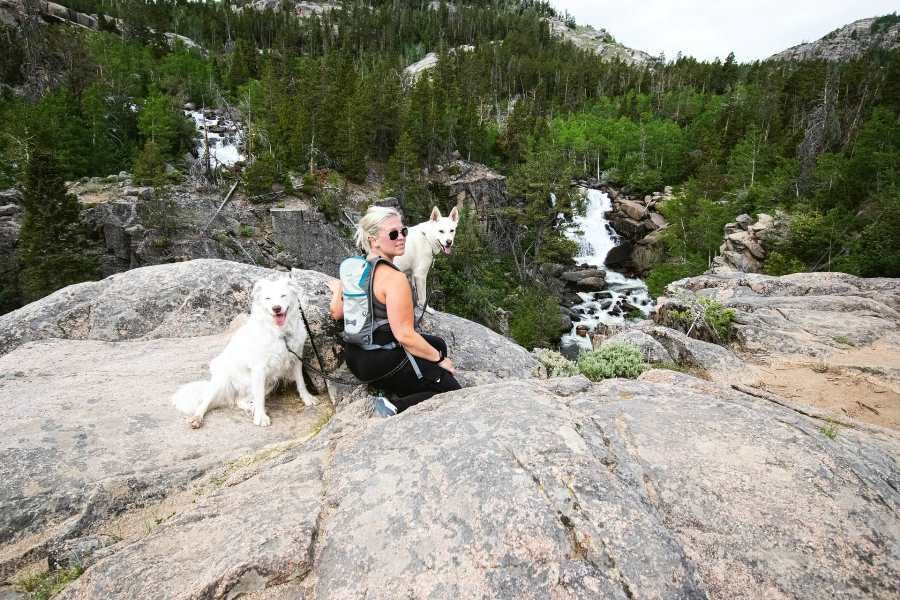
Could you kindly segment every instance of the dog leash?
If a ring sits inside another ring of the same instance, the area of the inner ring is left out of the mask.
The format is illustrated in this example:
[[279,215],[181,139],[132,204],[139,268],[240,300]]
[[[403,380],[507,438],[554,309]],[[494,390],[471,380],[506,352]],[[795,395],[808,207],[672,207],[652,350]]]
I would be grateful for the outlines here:
[[324,363],[314,340],[314,335],[304,312],[302,308],[302,304],[298,303],[299,310],[320,368],[317,369],[307,362],[290,347],[287,337],[283,338],[286,349],[298,359],[304,366],[328,380],[345,385],[367,385],[388,377],[400,371],[410,360],[408,353],[400,363],[389,372],[373,379],[364,381],[360,380],[349,381],[334,377],[326,373]]
[[388,377],[398,372],[409,362],[409,358],[405,357],[399,364],[390,371],[373,379],[367,380],[358,380],[360,379],[349,380],[341,379],[330,375],[321,370],[316,368],[309,363],[305,361],[290,347],[286,338],[284,338],[286,349],[293,355],[306,367],[310,370],[316,373],[327,380],[346,385],[354,386],[359,385],[367,385]]

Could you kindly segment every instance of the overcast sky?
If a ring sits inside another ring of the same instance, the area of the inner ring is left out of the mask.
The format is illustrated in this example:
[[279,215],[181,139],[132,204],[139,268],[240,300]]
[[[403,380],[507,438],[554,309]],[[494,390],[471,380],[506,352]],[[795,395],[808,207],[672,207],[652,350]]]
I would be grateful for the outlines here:
[[664,51],[668,60],[674,59],[678,51],[702,60],[712,60],[717,56],[723,59],[733,50],[739,62],[762,59],[791,46],[807,41],[813,41],[839,27],[859,19],[887,14],[900,10],[899,0],[742,0],[550,0],[560,13],[566,10],[573,15],[578,23],[605,29],[624,45],[656,55]]

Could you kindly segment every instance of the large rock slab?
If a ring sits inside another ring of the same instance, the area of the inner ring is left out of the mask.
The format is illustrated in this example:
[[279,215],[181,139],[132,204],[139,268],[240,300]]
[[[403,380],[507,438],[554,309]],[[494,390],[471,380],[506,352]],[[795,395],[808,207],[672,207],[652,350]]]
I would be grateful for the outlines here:
[[833,439],[823,434],[820,422],[765,400],[677,373],[654,371],[643,381],[610,380],[594,385],[581,378],[545,381],[521,380],[476,387],[438,396],[391,419],[367,422],[341,421],[342,410],[316,439],[266,466],[256,475],[183,512],[143,539],[116,549],[90,567],[63,595],[64,599],[157,597],[224,598],[274,585],[265,597],[353,598],[730,598],[896,598],[900,557],[898,439],[893,434],[843,429]]
[[[273,427],[260,430],[237,409],[213,411],[205,428],[191,432],[168,400],[178,385],[208,376],[208,363],[227,343],[225,331],[233,319],[246,311],[253,282],[260,277],[278,276],[274,271],[226,261],[202,260],[136,269],[98,281],[69,287],[0,318],[0,437],[8,441],[0,451],[0,476],[5,481],[0,496],[0,544],[16,544],[16,548],[0,549],[0,574],[28,559],[44,555],[52,542],[75,536],[127,506],[141,506],[182,487],[211,468],[308,433],[330,403],[323,397],[321,408],[306,410],[291,391],[282,403],[273,403]],[[439,313],[425,317],[423,329],[446,337],[463,386],[529,376],[537,363],[525,349],[479,325],[454,316]],[[294,270],[290,276],[302,293],[307,316],[326,369],[333,372],[342,361],[337,325],[328,315],[329,277],[318,272]],[[306,348],[305,360],[317,367],[312,349]]]
[[226,345],[226,335],[181,339],[163,339],[114,343],[98,341],[49,340],[26,344],[0,358],[0,436],[4,441],[0,456],[0,545],[29,538],[8,552],[0,549],[0,575],[31,557],[40,557],[54,540],[76,536],[128,507],[146,504],[170,494],[213,467],[253,453],[269,445],[309,434],[325,407],[305,409],[295,392],[268,403],[272,427],[255,428],[251,419],[238,409],[210,411],[205,428],[191,431],[182,415],[170,405],[170,396],[179,384],[208,376],[207,363]]
[[0,317],[0,355],[5,354],[26,342],[52,338],[115,341],[143,338],[190,337],[220,333],[225,330],[235,315],[249,308],[249,292],[255,279],[274,274],[270,270],[234,262],[218,260],[197,260],[141,268],[113,275],[97,282],[87,282],[66,287],[46,297]]
[[[844,344],[865,345],[900,329],[900,280],[883,278],[866,279],[840,273],[800,273],[778,277],[749,273],[720,273],[690,278],[674,282],[666,288],[666,296],[688,293],[716,299],[736,312],[734,328],[738,345],[743,351],[770,356],[778,354],[797,354],[815,357],[829,355]],[[659,311],[665,302],[659,302]]]
[[318,531],[323,483],[322,472],[324,452],[312,450],[304,454],[288,456],[274,462],[262,473],[200,500],[191,510],[168,521],[143,540],[108,550],[112,557],[92,568],[59,598],[233,598],[306,575],[312,567],[312,551]]
[[[249,310],[249,290],[258,278],[280,276],[278,271],[224,260],[201,259],[141,268],[114,275],[97,282],[89,282],[67,287],[13,312],[0,316],[0,356],[26,342],[50,338],[115,341],[169,337],[182,338],[216,334],[225,330],[236,316]],[[450,343],[450,356],[461,370],[493,373],[499,377],[527,377],[536,363],[529,353],[518,345],[482,326],[445,313],[436,313],[423,318],[422,330],[444,336]],[[329,369],[336,367],[340,360],[339,326],[327,315],[331,293],[327,284],[333,278],[319,272],[295,269],[289,274],[304,298],[303,305],[315,340]]]

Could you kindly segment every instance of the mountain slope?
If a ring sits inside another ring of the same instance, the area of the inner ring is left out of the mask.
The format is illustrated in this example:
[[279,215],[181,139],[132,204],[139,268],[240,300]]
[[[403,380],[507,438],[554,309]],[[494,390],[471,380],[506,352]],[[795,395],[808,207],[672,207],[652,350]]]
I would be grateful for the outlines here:
[[571,42],[577,47],[581,49],[589,50],[605,60],[620,60],[626,64],[638,66],[654,62],[655,58],[646,52],[630,48],[621,44],[610,34],[604,29],[596,30],[590,26],[578,26],[571,28],[563,21],[557,18],[547,19],[552,34]]
[[892,50],[900,48],[900,18],[896,14],[873,18],[861,19],[835,30],[815,41],[797,45],[771,56],[768,60],[801,60],[822,59],[830,61],[845,61],[858,57],[873,48]]

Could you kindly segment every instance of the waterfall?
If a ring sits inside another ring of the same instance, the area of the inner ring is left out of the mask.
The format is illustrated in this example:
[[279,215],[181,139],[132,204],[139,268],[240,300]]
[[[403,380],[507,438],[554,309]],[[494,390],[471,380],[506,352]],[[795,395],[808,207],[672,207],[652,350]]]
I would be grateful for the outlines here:
[[597,324],[621,325],[625,323],[630,309],[638,309],[645,318],[653,308],[654,304],[643,281],[639,279],[629,278],[622,274],[605,268],[605,260],[611,249],[618,245],[620,239],[606,219],[606,213],[612,209],[611,200],[607,194],[598,190],[584,189],[587,202],[585,214],[574,218],[575,227],[565,235],[579,244],[580,250],[574,260],[581,265],[603,268],[606,272],[607,289],[603,291],[577,293],[583,302],[572,307],[577,316],[573,318],[573,330],[563,337],[563,341],[575,342],[588,349],[592,348],[589,338],[576,335],[577,326],[587,326],[590,332]]
[[240,150],[243,134],[240,125],[228,119],[217,117],[208,120],[202,110],[184,110],[185,115],[190,117],[194,122],[199,135],[197,146],[198,155],[202,158],[205,152],[204,129],[208,140],[210,159],[210,163],[212,167],[222,166],[227,167],[233,166],[236,162],[246,160]]

